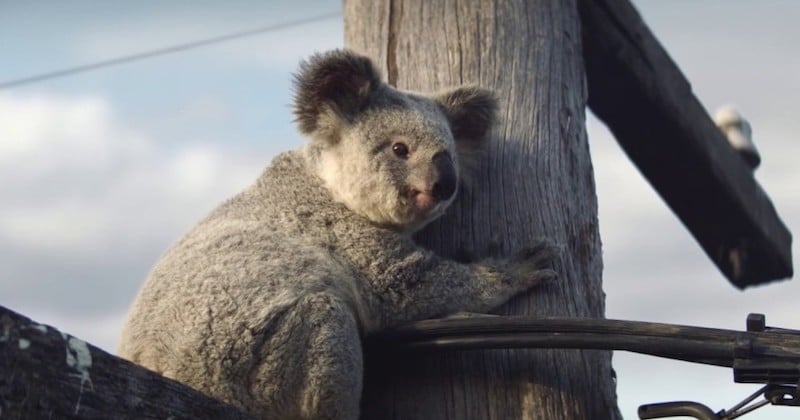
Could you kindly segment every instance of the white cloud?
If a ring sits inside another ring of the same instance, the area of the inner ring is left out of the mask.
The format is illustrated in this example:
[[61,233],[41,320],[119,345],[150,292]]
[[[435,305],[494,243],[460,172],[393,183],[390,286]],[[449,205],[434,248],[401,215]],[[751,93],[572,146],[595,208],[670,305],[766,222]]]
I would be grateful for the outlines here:
[[186,124],[196,123],[196,121],[204,121],[209,123],[222,124],[229,124],[233,115],[233,111],[228,103],[210,95],[201,95],[201,96],[190,98],[184,107],[178,110],[176,117],[181,121],[188,123]]
[[[62,327],[93,342],[100,339],[107,347],[109,326],[118,320],[158,254],[219,202],[255,179],[267,159],[245,149],[234,151],[207,142],[168,144],[149,134],[130,129],[115,119],[114,110],[101,96],[0,95],[0,195],[0,264],[4,269],[0,279],[0,304],[14,306],[30,317],[42,313]],[[105,314],[95,322],[91,315]],[[116,313],[111,321],[100,319]]]
[[221,163],[215,156],[212,150],[204,149],[193,149],[185,152],[176,157],[170,164],[168,171],[168,176],[175,180],[174,186],[174,190],[182,192],[194,193],[203,192],[213,180],[216,175],[219,175]]
[[3,94],[0,98],[0,154],[0,163],[7,165],[14,163],[29,169],[32,165],[39,171],[56,163],[51,160],[66,155],[71,155],[70,163],[79,164],[89,163],[85,159],[105,159],[102,139],[103,133],[108,130],[106,104],[97,98],[91,97],[82,97],[66,100],[38,95],[20,97]]
[[[87,199],[86,194],[91,193],[96,180],[114,169],[116,161],[134,152],[142,152],[148,145],[132,134],[113,128],[107,104],[99,97],[82,97],[68,98],[43,95],[16,96],[0,94],[0,191],[4,192],[4,202],[0,210],[0,237],[29,246],[61,247],[80,246],[97,239],[97,227],[108,223],[106,209]],[[86,182],[84,186],[74,184],[81,181]]]
[[105,241],[115,237],[128,225],[137,228],[124,234],[132,236],[154,220],[142,220],[143,216],[155,218],[175,216],[168,213],[140,212],[137,208],[149,205],[155,200],[161,203],[170,202],[177,212],[197,213],[198,209],[207,209],[220,199],[257,174],[258,167],[254,159],[246,159],[246,165],[234,164],[224,151],[205,144],[185,146],[176,150],[166,150],[145,135],[122,127],[113,118],[109,105],[100,97],[66,97],[38,95],[24,97],[0,96],[0,140],[0,175],[0,190],[12,192],[0,210],[0,234],[22,243],[52,247],[84,246],[88,242]]
[[75,199],[58,203],[53,207],[36,207],[30,208],[19,206],[0,212],[0,231],[5,239],[14,243],[31,247],[41,247],[61,249],[66,249],[72,247],[85,247],[97,241],[102,235],[101,229],[108,225],[108,216],[105,210],[96,206],[95,203],[86,203]]

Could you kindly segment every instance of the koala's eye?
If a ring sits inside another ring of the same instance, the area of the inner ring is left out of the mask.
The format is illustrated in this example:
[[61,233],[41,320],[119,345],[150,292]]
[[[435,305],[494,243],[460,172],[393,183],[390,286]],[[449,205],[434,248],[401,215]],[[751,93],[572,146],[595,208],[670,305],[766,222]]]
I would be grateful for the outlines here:
[[409,152],[408,147],[405,143],[399,142],[392,144],[392,150],[394,154],[398,157],[403,159],[407,159],[409,155]]

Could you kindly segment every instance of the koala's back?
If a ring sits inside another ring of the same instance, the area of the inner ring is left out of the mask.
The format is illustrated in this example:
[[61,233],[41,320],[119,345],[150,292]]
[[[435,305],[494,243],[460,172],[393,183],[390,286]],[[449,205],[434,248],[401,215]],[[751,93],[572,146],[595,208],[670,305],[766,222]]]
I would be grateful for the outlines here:
[[[291,320],[291,309],[306,297],[318,293],[328,294],[347,303],[352,297],[352,284],[345,280],[356,278],[351,270],[326,248],[326,232],[296,217],[298,213],[318,216],[330,211],[321,207],[318,187],[310,183],[301,158],[295,153],[287,153],[277,158],[256,184],[223,204],[165,253],[154,269],[133,306],[123,333],[118,354],[146,367],[240,406],[249,407],[254,399],[248,391],[258,366],[272,366],[278,370],[292,368],[283,359],[265,365],[258,355],[264,347],[274,348],[303,342],[285,335],[298,333],[297,323],[304,320]],[[272,372],[257,379],[276,377],[287,394],[301,385],[285,381],[298,376],[283,372]],[[282,352],[293,354],[292,349],[282,347]]]

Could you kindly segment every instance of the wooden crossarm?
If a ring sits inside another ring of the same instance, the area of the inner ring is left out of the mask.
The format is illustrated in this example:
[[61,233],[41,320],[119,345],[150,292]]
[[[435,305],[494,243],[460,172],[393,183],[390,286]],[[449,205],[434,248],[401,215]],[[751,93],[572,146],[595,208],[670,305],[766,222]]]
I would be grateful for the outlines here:
[[588,103],[591,109],[609,128],[634,163],[698,241],[706,253],[736,287],[742,288],[792,276],[791,234],[780,219],[768,196],[756,181],[747,165],[728,143],[695,96],[688,81],[647,27],[628,0],[579,0],[584,55],[589,91]]

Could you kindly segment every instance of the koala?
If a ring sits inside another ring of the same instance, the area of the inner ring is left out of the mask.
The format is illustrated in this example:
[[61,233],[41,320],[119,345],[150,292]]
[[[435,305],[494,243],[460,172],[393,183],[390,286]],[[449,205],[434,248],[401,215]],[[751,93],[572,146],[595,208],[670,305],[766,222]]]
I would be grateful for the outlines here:
[[294,112],[299,131],[308,138],[304,147],[278,155],[251,186],[223,203],[163,254],[134,301],[122,333],[119,355],[265,419],[358,419],[362,382],[362,340],[367,334],[409,322],[461,312],[486,312],[506,302],[510,297],[557,276],[550,266],[556,252],[552,246],[539,242],[509,258],[489,258],[465,264],[440,257],[416,244],[411,235],[442,214],[453,201],[469,165],[487,141],[497,105],[491,92],[477,87],[462,87],[431,95],[398,90],[383,82],[370,59],[342,49],[315,55],[301,64],[295,78]]

